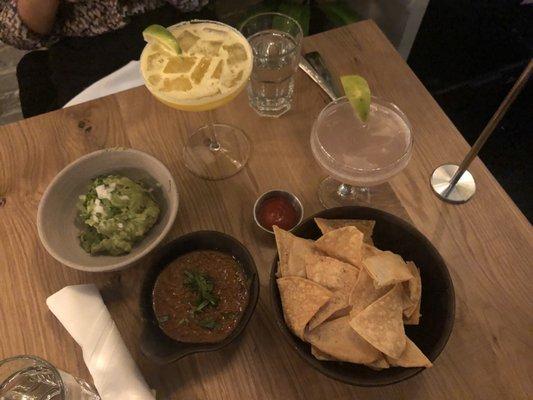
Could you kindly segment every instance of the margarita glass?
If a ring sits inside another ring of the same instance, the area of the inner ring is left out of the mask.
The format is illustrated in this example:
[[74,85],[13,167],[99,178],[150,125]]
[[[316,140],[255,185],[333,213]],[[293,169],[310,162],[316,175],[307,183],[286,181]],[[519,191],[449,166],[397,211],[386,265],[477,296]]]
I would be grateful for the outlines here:
[[[184,111],[210,111],[229,103],[246,87],[252,70],[252,50],[246,39],[236,29],[219,22],[204,20],[193,20],[174,25],[167,28],[177,40],[181,51],[179,55],[170,51],[156,41],[148,42],[141,55],[141,71],[147,88],[159,101],[173,108]],[[186,167],[195,174],[206,179],[221,179],[231,176],[244,167],[250,155],[250,144],[245,134],[241,129],[228,125],[211,123],[190,134],[184,149],[184,159]],[[212,114],[209,119],[213,121]]]
[[395,105],[376,97],[372,97],[369,116],[365,123],[360,120],[346,97],[342,97],[331,102],[322,110],[313,126],[311,136],[311,148],[316,161],[329,176],[321,182],[319,189],[319,199],[326,208],[364,203],[371,203],[372,193],[376,194],[384,188],[379,186],[386,182],[405,168],[411,158],[413,143],[410,124],[404,113]]

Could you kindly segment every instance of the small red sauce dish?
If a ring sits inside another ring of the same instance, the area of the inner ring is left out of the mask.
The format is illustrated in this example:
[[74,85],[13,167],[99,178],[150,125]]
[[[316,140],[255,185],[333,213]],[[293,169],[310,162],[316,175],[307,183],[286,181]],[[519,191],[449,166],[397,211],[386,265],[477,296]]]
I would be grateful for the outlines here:
[[289,231],[298,225],[303,220],[303,207],[299,199],[293,194],[289,192],[281,190],[271,190],[261,195],[257,200],[254,206],[254,219],[256,224],[263,230],[273,234],[273,226],[276,225],[280,228]]

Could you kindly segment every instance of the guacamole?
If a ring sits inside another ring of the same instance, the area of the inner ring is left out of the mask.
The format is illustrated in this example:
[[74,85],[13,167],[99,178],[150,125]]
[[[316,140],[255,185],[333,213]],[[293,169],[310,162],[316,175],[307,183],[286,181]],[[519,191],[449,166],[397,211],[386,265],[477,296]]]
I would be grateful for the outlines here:
[[135,243],[142,239],[156,222],[159,215],[160,209],[149,190],[129,178],[117,175],[96,177],[91,183],[87,194],[79,197],[78,207],[80,218],[88,228],[80,234],[80,243],[82,248],[90,254],[105,253],[112,255],[120,255],[129,253]]

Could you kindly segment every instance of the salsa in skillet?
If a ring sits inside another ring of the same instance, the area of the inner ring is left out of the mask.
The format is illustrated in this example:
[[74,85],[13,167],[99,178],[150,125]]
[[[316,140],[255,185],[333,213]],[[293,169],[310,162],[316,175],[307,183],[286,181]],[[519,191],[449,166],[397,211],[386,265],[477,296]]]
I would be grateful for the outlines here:
[[153,308],[160,327],[168,336],[178,341],[190,343],[212,343],[222,341],[236,328],[248,303],[249,297],[249,283],[242,267],[232,256],[218,251],[205,250],[188,253],[178,258],[166,267],[157,278],[153,291]]

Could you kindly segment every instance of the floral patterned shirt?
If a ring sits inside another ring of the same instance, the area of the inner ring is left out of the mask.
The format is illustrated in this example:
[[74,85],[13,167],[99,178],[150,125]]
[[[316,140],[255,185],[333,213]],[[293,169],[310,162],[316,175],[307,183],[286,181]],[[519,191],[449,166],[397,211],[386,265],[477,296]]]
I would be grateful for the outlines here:
[[61,0],[55,22],[50,35],[41,35],[31,30],[20,18],[17,9],[17,0],[0,0],[0,40],[15,47],[23,49],[34,49],[48,46],[64,36],[96,36],[112,30],[118,29],[126,25],[129,17],[158,8],[167,3],[171,4],[181,11],[186,12],[197,10],[206,4],[209,0]]

